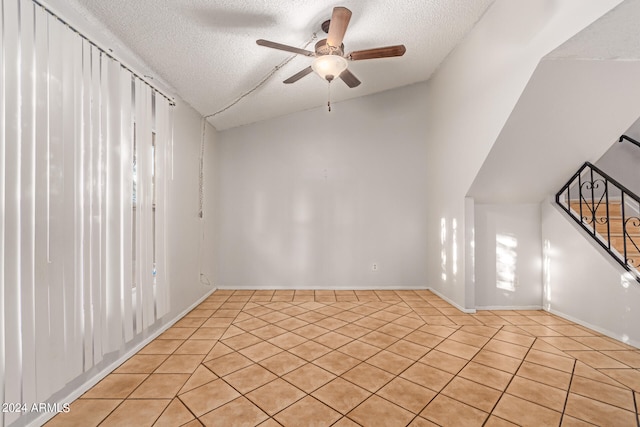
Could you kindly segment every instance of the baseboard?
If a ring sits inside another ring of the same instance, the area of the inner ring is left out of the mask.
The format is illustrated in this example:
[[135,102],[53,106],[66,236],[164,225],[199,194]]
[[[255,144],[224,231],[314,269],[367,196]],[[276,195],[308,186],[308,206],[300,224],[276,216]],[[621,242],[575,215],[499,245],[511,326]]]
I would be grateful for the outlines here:
[[[331,287],[323,286],[316,286],[314,287],[296,287],[295,290],[318,290],[319,287],[322,290],[377,290],[381,291],[388,290],[427,290],[433,293],[464,313],[471,314],[476,313],[476,309],[465,309],[449,298],[443,295],[439,292],[429,287],[417,286],[362,286],[364,287],[356,286],[335,286]],[[231,290],[251,289],[252,290],[290,290],[292,287],[284,286],[234,286],[218,285],[218,289]]]
[[306,290],[341,290],[372,290],[376,291],[393,290],[428,290],[423,286],[355,286],[328,286],[324,285],[310,286],[297,286],[293,288],[290,286],[264,286],[266,285],[249,286],[245,285],[241,286],[217,285],[217,289],[224,290]]
[[590,329],[621,342],[635,347],[640,349],[640,342],[635,341],[628,338],[628,337],[617,334],[605,329],[589,323],[553,309],[543,309],[546,311],[565,319]]
[[[71,392],[61,399],[57,401],[57,407],[61,407],[65,403],[70,403],[74,401],[104,378],[119,366],[134,355],[153,340],[172,326],[211,295],[217,289],[213,288],[186,309],[171,319],[166,321],[162,326],[117,359],[112,362]],[[35,427],[40,426],[58,414],[47,412],[29,422],[26,426]]]
[[490,310],[494,311],[509,310],[513,311],[524,310],[541,310],[543,309],[542,305],[535,305],[533,306],[476,306],[476,310],[480,311],[481,310]]
[[427,290],[428,290],[444,300],[462,312],[468,314],[474,314],[476,313],[476,309],[467,309],[462,307],[454,301],[437,291],[432,288],[427,288]]

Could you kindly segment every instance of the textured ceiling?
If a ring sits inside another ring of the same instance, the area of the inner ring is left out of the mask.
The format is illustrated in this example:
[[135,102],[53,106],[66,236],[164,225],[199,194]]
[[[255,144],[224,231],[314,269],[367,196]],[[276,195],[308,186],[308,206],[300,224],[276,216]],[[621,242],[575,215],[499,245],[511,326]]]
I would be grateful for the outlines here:
[[[220,0],[69,0],[67,4],[92,22],[98,21],[148,66],[153,77],[205,116],[221,110],[255,86],[291,54],[255,45],[255,40],[261,38],[302,48],[316,31],[318,39],[326,38],[319,25],[330,16],[334,6],[344,6],[354,12],[344,40],[345,52],[404,43],[408,51],[403,57],[350,62],[349,69],[363,82],[358,88],[350,89],[339,80],[331,84],[332,102],[361,96],[426,80],[483,14],[493,0],[348,0],[336,2],[301,0],[266,0],[256,1]],[[291,85],[284,85],[282,81],[311,64],[311,58],[298,56],[279,69],[264,84],[227,110],[208,119],[220,130],[327,104],[327,84],[314,73]],[[332,111],[339,113],[339,104]]]
[[595,59],[618,60],[640,60],[640,26],[637,21],[640,16],[640,0],[626,0],[621,3],[610,12],[604,15],[597,21],[573,37],[549,54],[546,58],[561,59]]

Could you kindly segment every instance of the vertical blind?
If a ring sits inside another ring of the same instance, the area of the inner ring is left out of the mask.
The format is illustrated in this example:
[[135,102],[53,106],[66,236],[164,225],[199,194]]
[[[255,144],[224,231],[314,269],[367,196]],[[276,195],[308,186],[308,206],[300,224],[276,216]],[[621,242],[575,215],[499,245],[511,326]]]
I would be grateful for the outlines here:
[[[117,351],[169,311],[165,249],[165,227],[166,183],[171,160],[172,109],[169,101],[122,65],[32,0],[0,0],[0,386],[0,402],[30,404],[45,401],[69,382],[102,361],[104,355]],[[20,413],[2,413],[0,425],[8,425],[17,420]]]

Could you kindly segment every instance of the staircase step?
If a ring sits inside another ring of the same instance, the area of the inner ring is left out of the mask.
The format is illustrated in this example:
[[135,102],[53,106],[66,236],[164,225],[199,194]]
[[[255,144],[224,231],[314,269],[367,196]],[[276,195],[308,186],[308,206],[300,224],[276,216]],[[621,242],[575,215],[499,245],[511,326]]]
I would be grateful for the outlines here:
[[621,234],[617,236],[611,236],[610,240],[612,245],[616,247],[620,246],[621,248],[626,239],[627,248],[632,248],[636,246],[640,247],[640,236],[629,236],[625,239]]
[[[604,236],[609,232],[611,236],[622,236],[624,231],[622,221],[614,222],[612,221],[609,225],[605,224],[596,224],[596,232]],[[640,232],[637,228],[627,226],[627,233],[631,236],[636,237],[640,237]]]
[[[608,233],[612,236],[622,236],[624,231],[623,223],[621,217],[609,217],[609,224],[605,223],[597,222],[596,227],[596,232],[604,236]],[[627,220],[626,233],[633,237],[640,237],[640,221],[633,221]],[[582,222],[589,226],[592,224],[591,218],[583,218]],[[574,216],[579,219],[579,214],[575,211]]]
[[[611,248],[619,253],[621,257],[624,257],[625,241],[626,239],[627,259],[627,264],[631,266],[640,266],[640,247],[640,219],[636,222],[627,220],[626,238],[622,217],[622,206],[620,201],[610,201],[607,209],[607,205],[604,200],[598,206],[595,213],[596,217],[596,231],[605,242],[609,236]],[[583,223],[590,226],[593,221],[593,214],[590,209],[590,205],[583,201],[582,206],[582,211]],[[576,201],[571,201],[570,206],[573,214],[576,218],[580,218],[580,202]],[[634,217],[639,215],[636,210],[625,204],[625,218]],[[608,224],[598,222],[607,218],[607,212],[609,219]]]
[[[595,228],[596,228],[596,232],[604,236],[608,233],[612,236],[622,236],[624,231],[623,225],[621,221],[611,221],[610,225],[604,224],[597,224]],[[633,237],[640,237],[640,228],[636,227],[632,227],[628,223],[626,231],[627,234]]]
[[[608,209],[609,216],[620,217],[622,216],[622,204],[618,201],[610,201]],[[640,206],[635,207],[631,204],[625,203],[625,217],[639,216]],[[603,200],[597,207],[596,212],[596,216],[607,217],[607,205]],[[591,204],[583,202],[582,205],[582,215],[589,217],[593,215],[591,208]],[[580,213],[580,202],[571,202],[570,205],[571,209],[577,213]]]
[[[609,207],[608,211],[610,216],[621,216],[621,203],[618,201],[609,201]],[[598,205],[597,200],[596,203],[597,207],[596,211],[596,215],[606,216],[607,212],[607,206],[605,201],[603,201]],[[584,216],[591,216],[590,203],[582,202],[582,212]],[[572,201],[570,205],[573,210],[579,213],[580,211],[580,202],[576,201]],[[625,207],[625,211],[626,210],[631,208]]]

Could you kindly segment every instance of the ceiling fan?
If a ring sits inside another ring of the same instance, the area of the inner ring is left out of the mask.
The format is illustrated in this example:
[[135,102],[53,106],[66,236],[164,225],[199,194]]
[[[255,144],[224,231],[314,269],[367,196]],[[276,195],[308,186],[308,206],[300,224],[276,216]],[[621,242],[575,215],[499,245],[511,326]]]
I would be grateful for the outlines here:
[[258,45],[315,58],[311,65],[288,78],[283,83],[290,84],[299,80],[314,71],[324,79],[331,83],[337,76],[350,88],[357,87],[361,82],[348,68],[348,60],[352,61],[401,56],[407,51],[404,45],[389,46],[351,52],[345,56],[343,39],[352,15],[351,11],[344,7],[334,7],[331,19],[322,24],[323,31],[328,34],[327,38],[321,40],[316,43],[314,52],[262,39],[255,41]]

